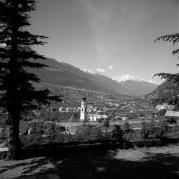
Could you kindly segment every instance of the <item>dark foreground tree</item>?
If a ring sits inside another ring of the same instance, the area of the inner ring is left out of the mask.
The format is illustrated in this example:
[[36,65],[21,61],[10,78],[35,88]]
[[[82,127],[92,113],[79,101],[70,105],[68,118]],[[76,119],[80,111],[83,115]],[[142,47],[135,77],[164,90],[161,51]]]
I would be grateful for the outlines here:
[[38,90],[32,85],[36,82],[40,82],[40,79],[29,69],[36,68],[41,68],[46,65],[41,64],[38,59],[45,59],[44,57],[38,54],[33,50],[29,47],[36,45],[44,45],[43,41],[46,37],[39,35],[35,35],[30,33],[26,28],[31,25],[29,21],[29,13],[35,9],[36,0],[1,0],[0,3],[0,69],[0,107],[4,109],[8,114],[8,123],[10,127],[9,144],[9,152],[8,159],[16,159],[19,153],[21,144],[20,145],[19,132],[19,123],[23,115],[30,110],[35,109],[39,103],[48,103],[52,96],[49,98],[49,91],[45,89],[46,90]]
[[[171,82],[173,84],[170,86],[170,90],[172,94],[172,98],[174,99],[171,99],[170,103],[175,105],[177,108],[179,104],[178,103],[178,99],[179,83],[179,73],[172,74],[168,73],[159,73],[154,75],[155,76],[157,76],[161,78],[162,79],[166,79],[166,80]],[[155,40],[155,42],[160,41],[168,42],[172,44],[173,46],[178,45],[179,41],[179,33],[175,33],[175,34],[166,35],[159,37]],[[178,48],[172,51],[173,56],[174,55],[178,55],[179,54],[179,50]],[[179,64],[177,64],[175,65],[179,66]]]

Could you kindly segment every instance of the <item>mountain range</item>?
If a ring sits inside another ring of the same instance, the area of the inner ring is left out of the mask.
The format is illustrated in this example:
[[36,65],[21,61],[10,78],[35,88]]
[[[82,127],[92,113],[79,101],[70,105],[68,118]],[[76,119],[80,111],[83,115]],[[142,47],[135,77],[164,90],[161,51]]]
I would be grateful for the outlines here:
[[108,93],[121,95],[136,96],[141,96],[151,92],[157,88],[157,85],[155,84],[143,81],[134,81],[130,80],[123,82],[119,82],[115,81],[110,78],[100,74],[94,74],[86,72],[83,71],[78,68],[66,63],[57,61],[57,60],[49,58],[46,58],[48,59],[42,62],[49,66],[48,67],[41,69],[37,70],[36,72],[39,77],[40,77],[41,81],[41,85],[46,86],[56,87],[60,86],[70,88],[84,89],[86,90],[104,92]]

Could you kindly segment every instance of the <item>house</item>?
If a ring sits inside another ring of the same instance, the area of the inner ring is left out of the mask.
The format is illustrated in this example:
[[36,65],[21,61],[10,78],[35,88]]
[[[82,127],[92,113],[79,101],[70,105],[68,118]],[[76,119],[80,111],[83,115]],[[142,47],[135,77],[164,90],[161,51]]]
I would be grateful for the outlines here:
[[165,114],[165,117],[170,118],[172,117],[175,118],[179,119],[179,111],[173,111],[167,110]]
[[100,120],[103,120],[108,118],[108,116],[103,114],[104,115],[99,114],[95,114],[91,113],[93,114],[88,114],[88,119],[89,117],[90,122],[96,122]]
[[128,120],[128,117],[124,116],[120,119],[122,119],[124,121]]
[[59,109],[59,112],[63,112],[63,107],[59,107],[58,111]]
[[159,111],[164,109],[169,110],[173,110],[174,108],[174,106],[173,105],[165,104],[167,103],[161,105],[157,105],[155,108]]

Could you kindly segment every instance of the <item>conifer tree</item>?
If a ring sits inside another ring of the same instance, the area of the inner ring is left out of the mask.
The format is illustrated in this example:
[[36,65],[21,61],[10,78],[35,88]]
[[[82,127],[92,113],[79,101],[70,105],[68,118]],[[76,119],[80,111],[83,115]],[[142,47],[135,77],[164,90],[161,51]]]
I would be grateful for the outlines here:
[[[179,42],[179,33],[174,33],[176,34],[165,35],[157,38],[154,42],[161,41],[168,42],[172,43],[173,46],[178,44]],[[155,76],[158,76],[162,78],[173,82],[177,84],[178,86],[179,84],[179,75],[178,73],[174,74],[166,73],[157,73],[159,74],[155,74]],[[172,51],[173,56],[174,55],[175,55],[179,54],[179,50],[178,48]],[[178,66],[179,66],[179,64],[175,64]]]
[[20,150],[19,127],[19,123],[22,117],[23,113],[27,112],[38,107],[37,102],[43,104],[48,103],[51,98],[47,89],[42,90],[38,90],[34,87],[33,83],[41,81],[30,69],[34,68],[38,69],[46,66],[44,64],[40,63],[38,59],[45,59],[44,57],[38,54],[33,50],[32,51],[31,46],[38,45],[44,45],[45,36],[32,34],[26,28],[31,25],[30,20],[29,22],[30,17],[29,13],[35,9],[36,1],[34,0],[1,0],[0,3],[0,69],[0,107],[4,109],[8,114],[8,123],[10,127],[9,144],[9,152],[8,159],[16,159]]
[[[178,104],[178,100],[175,99],[178,99],[179,82],[179,73],[172,74],[170,73],[159,73],[154,75],[155,76],[157,76],[161,78],[161,79],[165,79],[170,82],[172,82],[169,84],[173,84],[169,86],[171,93],[173,100],[172,98],[170,103],[174,104],[177,108]],[[174,46],[178,44],[179,42],[179,33],[175,33],[175,34],[166,35],[158,37],[154,42],[161,41],[168,42],[172,44]],[[178,48],[172,51],[172,55],[177,55],[179,54],[179,50]],[[179,64],[175,64],[178,66],[179,66]]]

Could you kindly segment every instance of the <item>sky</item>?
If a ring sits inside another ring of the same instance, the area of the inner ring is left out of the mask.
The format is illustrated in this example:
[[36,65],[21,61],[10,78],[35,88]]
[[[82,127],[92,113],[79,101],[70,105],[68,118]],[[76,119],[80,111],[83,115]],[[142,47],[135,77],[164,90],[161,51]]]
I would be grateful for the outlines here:
[[49,37],[45,46],[35,48],[38,52],[48,57],[71,64],[81,69],[90,73],[99,73],[119,81],[130,79],[144,80],[156,82],[160,82],[160,80],[156,78],[152,78],[153,74],[161,72],[177,73],[176,63],[178,61],[176,56],[172,56],[171,52],[175,47],[168,43],[158,42],[154,44],[154,40],[161,35],[170,34],[178,32],[179,26],[178,20],[179,14],[178,0],[38,0],[37,9],[31,14],[32,18],[31,19],[32,25],[30,30],[35,33],[45,35]]

